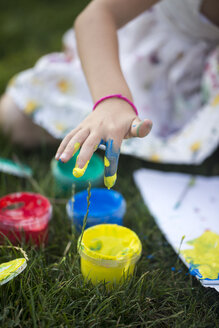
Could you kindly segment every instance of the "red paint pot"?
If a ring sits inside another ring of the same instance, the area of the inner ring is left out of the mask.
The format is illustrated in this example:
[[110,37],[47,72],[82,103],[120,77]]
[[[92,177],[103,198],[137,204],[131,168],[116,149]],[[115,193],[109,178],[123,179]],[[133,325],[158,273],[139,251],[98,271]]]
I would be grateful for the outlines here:
[[48,225],[51,218],[52,211],[52,207],[48,199],[43,196],[39,194],[32,193],[26,192],[16,193],[10,194],[0,198],[0,241],[2,242],[5,240],[4,235],[14,244],[18,244],[23,239],[27,242],[31,242],[39,246],[40,245],[47,242],[48,236]]

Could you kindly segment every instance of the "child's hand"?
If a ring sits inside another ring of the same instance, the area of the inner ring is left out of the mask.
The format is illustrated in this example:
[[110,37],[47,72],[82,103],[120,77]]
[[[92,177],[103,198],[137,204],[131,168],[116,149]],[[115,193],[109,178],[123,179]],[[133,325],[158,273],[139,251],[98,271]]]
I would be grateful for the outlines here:
[[63,162],[67,162],[77,151],[80,147],[80,152],[77,158],[76,165],[73,171],[74,176],[79,177],[83,175],[87,167],[88,163],[94,152],[101,143],[106,146],[104,162],[105,167],[104,182],[106,187],[110,188],[115,184],[118,161],[121,143],[124,138],[137,137],[145,137],[150,131],[153,123],[149,120],[141,121],[137,116],[129,104],[122,100],[113,98],[103,102],[97,106],[97,107],[78,127],[73,130],[64,138],[59,147],[55,158]]

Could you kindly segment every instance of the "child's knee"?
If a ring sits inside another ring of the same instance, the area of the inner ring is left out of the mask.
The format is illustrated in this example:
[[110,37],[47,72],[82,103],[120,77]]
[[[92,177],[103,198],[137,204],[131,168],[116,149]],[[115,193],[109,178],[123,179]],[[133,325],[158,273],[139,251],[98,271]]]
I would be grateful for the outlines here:
[[39,145],[43,140],[47,143],[52,143],[56,140],[47,133],[40,127],[33,123],[30,118],[25,115],[16,105],[11,97],[6,94],[0,99],[0,127],[3,132],[4,133],[9,135],[14,143],[20,144],[28,148]]
[[11,97],[6,94],[5,94],[1,97],[0,102],[0,125],[2,130],[6,133],[13,134],[16,130],[21,129],[24,127],[24,119],[22,114],[19,110],[14,102]]
[[6,94],[5,94],[1,97],[0,102],[0,126],[3,131],[3,132],[7,132],[9,133],[13,124],[14,119],[15,119],[14,115],[12,115],[15,111],[13,107],[16,107],[16,105],[14,104],[12,99]]

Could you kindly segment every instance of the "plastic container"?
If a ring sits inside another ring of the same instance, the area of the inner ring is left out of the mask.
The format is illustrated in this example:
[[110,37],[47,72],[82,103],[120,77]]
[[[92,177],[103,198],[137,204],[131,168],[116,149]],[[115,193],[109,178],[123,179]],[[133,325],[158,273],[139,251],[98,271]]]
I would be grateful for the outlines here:
[[104,171],[104,164],[102,158],[96,154],[93,155],[83,176],[79,178],[74,177],[72,171],[75,166],[76,160],[78,153],[76,153],[67,163],[63,163],[54,159],[52,160],[51,165],[52,173],[55,179],[58,189],[62,191],[67,191],[72,189],[72,184],[75,184],[76,190],[81,190],[87,188],[88,182],[89,181],[91,182],[92,186],[96,187],[102,184]]
[[91,227],[84,231],[83,236],[79,238],[78,245],[79,252],[81,259],[81,270],[83,275],[86,280],[90,280],[95,285],[100,282],[105,282],[110,289],[114,285],[121,283],[128,277],[132,275],[136,264],[141,255],[142,249],[141,243],[137,235],[131,230],[125,227],[113,224],[102,224]]
[[6,283],[14,278],[18,275],[25,269],[27,265],[26,260],[25,258],[19,258],[5,263],[1,263],[0,266],[0,285],[2,285]]
[[[91,188],[91,194],[89,211],[86,228],[95,225],[99,224],[108,223],[122,225],[123,223],[123,217],[125,213],[126,209],[126,203],[124,198],[119,192],[102,188]],[[77,230],[80,231],[83,225],[83,220],[85,215],[87,211],[87,192],[86,190],[82,192],[76,193],[73,205],[71,198],[67,204],[67,212],[69,217],[75,225]]]
[[40,245],[47,242],[48,234],[48,227],[52,212],[52,207],[48,199],[43,196],[39,194],[25,192],[10,194],[0,198],[0,241],[2,242],[5,240],[4,235],[10,240],[12,244],[16,244],[23,240],[26,242],[32,242],[37,245]]

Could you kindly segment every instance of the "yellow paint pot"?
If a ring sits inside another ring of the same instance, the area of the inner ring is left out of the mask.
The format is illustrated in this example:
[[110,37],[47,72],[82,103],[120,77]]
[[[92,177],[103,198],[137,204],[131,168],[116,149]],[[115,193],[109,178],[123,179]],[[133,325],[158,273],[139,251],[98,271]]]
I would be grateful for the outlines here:
[[93,226],[85,230],[83,236],[79,238],[78,247],[81,260],[81,270],[83,275],[86,280],[90,280],[94,285],[100,282],[106,282],[110,288],[115,284],[122,283],[127,277],[132,275],[137,261],[139,260],[142,250],[142,245],[137,235],[131,230],[125,227],[114,224],[101,224],[99,225]]

